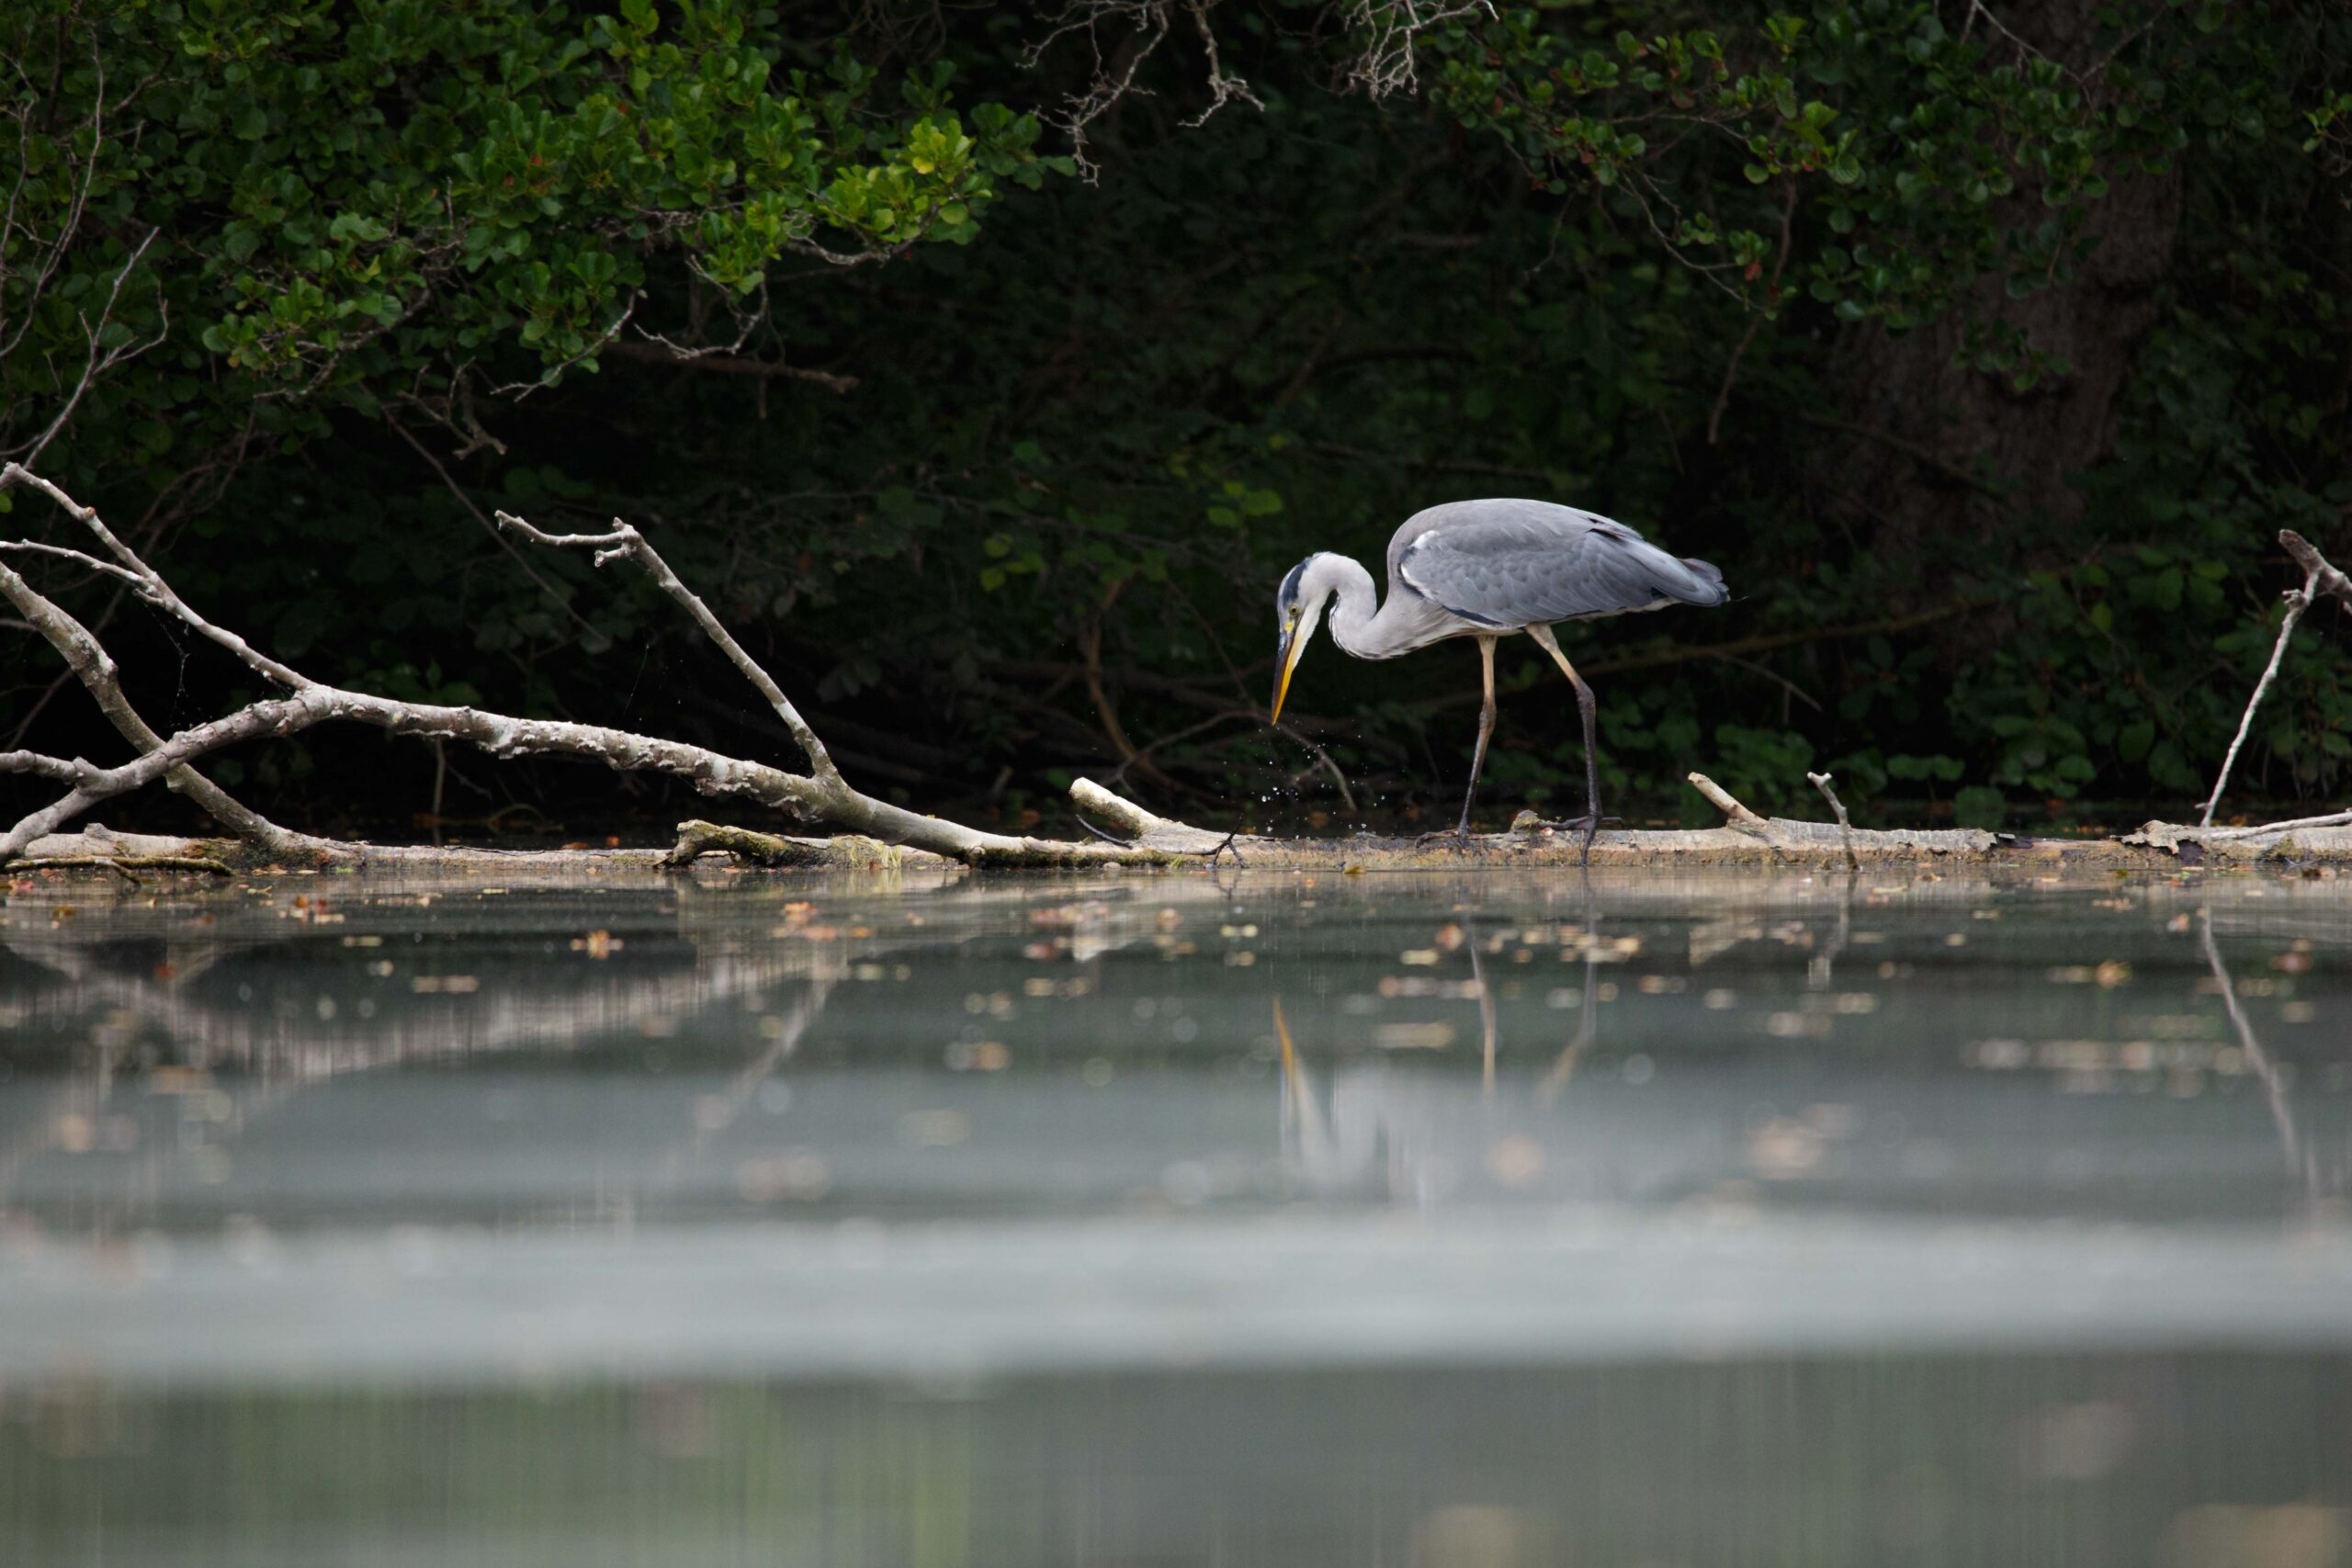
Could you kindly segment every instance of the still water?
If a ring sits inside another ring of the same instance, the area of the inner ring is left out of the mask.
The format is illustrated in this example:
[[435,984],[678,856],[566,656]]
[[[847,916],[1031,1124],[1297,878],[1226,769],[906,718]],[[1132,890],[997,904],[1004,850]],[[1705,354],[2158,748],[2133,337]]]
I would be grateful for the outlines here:
[[1998,874],[987,877],[795,880],[707,871],[504,886],[324,876],[212,890],[19,883],[0,925],[0,1562],[14,1564],[2007,1564],[2346,1568],[2352,1551],[2352,879],[2242,876],[2148,881]]

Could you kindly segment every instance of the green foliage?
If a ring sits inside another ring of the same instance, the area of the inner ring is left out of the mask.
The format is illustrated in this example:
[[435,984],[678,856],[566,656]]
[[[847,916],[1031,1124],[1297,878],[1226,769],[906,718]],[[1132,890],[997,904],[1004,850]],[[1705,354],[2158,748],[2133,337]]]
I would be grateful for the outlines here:
[[317,436],[338,404],[373,417],[409,409],[473,432],[473,400],[498,378],[547,386],[596,363],[635,310],[669,329],[645,298],[662,267],[683,268],[709,291],[698,309],[749,309],[787,256],[835,262],[891,256],[923,240],[964,243],[1007,186],[1034,186],[1057,161],[1039,156],[1036,120],[991,103],[958,113],[946,62],[891,81],[845,49],[787,44],[772,11],[730,0],[663,6],[626,0],[615,10],[412,1],[29,0],[0,25],[0,51],[20,67],[13,109],[25,136],[24,183],[5,238],[0,319],[29,333],[0,373],[0,431],[17,433],[71,390],[93,331],[99,352],[141,348],[82,412],[74,456],[85,470],[143,462],[159,490],[250,418],[267,434]]
[[[1796,17],[1741,5],[1700,6],[1704,24],[1658,33],[1657,6],[1508,7],[1491,26],[1466,20],[1431,40],[1436,101],[1468,125],[1496,131],[1551,195],[1616,191],[1661,251],[1760,311],[1774,312],[1800,294],[1844,323],[1877,322],[1899,331],[1960,307],[1978,278],[1996,277],[2011,299],[2070,280],[2089,254],[2084,217],[2125,172],[2160,172],[2197,138],[2260,141],[2283,114],[2277,60],[2259,37],[2212,45],[2220,6],[2147,1],[2110,6],[2101,23],[2115,40],[2096,82],[2021,47],[1988,15],[1953,32],[1933,4],[1852,0]],[[1989,314],[1970,355],[1976,368],[2007,374],[2019,391],[2069,367]],[[2030,226],[2009,221],[2000,202],[2022,190],[2034,195],[2041,213]]]

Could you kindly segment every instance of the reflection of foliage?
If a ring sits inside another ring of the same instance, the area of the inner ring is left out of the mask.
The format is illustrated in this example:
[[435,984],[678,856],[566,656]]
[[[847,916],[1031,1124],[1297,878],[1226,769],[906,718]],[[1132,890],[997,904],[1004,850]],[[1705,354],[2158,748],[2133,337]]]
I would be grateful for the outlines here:
[[[944,807],[960,787],[1017,810],[1057,773],[1101,766],[1108,751],[1082,651],[1094,645],[1121,726],[1181,787],[1258,796],[1309,762],[1258,725],[1267,599],[1283,568],[1315,547],[1369,555],[1414,507],[1468,494],[1531,493],[1596,505],[1725,567],[1739,599],[1724,613],[1623,621],[1570,646],[1599,675],[1612,789],[1666,803],[1701,762],[1746,799],[1804,809],[1805,765],[1834,771],[1849,801],[2038,816],[2047,802],[2199,795],[2271,641],[2280,525],[2345,552],[2344,74],[2352,16],[2307,3],[2233,31],[2211,5],[2070,3],[2091,31],[2074,51],[2026,42],[2030,7],[1832,4],[1788,18],[1742,0],[1562,6],[1327,6],[1309,0],[1067,7],[1158,20],[1163,41],[1087,132],[1099,183],[1053,179],[1023,104],[1060,115],[1134,59],[1135,20],[1031,53],[1061,9],[630,7],[566,19],[522,6],[198,7],[177,37],[144,6],[116,0],[0,25],[29,80],[57,71],[53,142],[37,142],[0,302],[33,336],[0,367],[0,444],[36,438],[90,355],[86,321],[130,358],[93,388],[51,455],[119,516],[196,517],[167,559],[198,602],[267,606],[270,637],[355,684],[385,678],[609,719],[643,702],[738,739],[746,718],[623,584],[564,559],[523,575],[387,422],[419,437],[474,504],[637,516],[819,713],[852,773]],[[2124,186],[2154,178],[2177,186],[2178,225],[2155,231],[2154,319],[2070,481],[2010,470],[1992,440],[1925,453],[1910,483],[1951,522],[1885,533],[1838,507],[1831,445],[1877,429],[1851,350],[1954,331],[1967,384],[2032,400],[2080,378],[2014,311],[2081,287]],[[1459,784],[1475,660],[1442,649],[1386,667],[1319,656],[1300,678],[1304,728],[1386,804]],[[2254,792],[2326,794],[2345,778],[2352,705],[2325,626],[2292,650],[2244,776]],[[1531,795],[1577,760],[1566,691],[1512,649],[1496,779]],[[1438,18],[1409,35],[1419,99],[1362,74],[1382,19]],[[1742,644],[1737,657],[1604,670],[1660,638]],[[86,174],[93,195],[35,309],[39,254]],[[110,86],[107,157],[85,151],[96,48]],[[374,760],[339,782],[359,796],[407,786]],[[199,509],[187,491],[209,475],[230,500]]]

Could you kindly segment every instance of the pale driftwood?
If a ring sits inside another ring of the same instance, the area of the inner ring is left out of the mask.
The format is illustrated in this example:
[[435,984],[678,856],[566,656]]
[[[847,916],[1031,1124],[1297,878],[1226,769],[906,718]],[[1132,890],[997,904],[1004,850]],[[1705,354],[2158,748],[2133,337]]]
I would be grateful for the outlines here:
[[686,866],[705,854],[720,853],[769,868],[896,870],[919,862],[940,865],[951,863],[944,857],[856,834],[818,838],[770,834],[696,819],[678,824],[676,843],[662,858],[663,865]]
[[1763,830],[1769,827],[1763,819],[1705,775],[1694,772],[1687,775],[1688,780],[1710,803],[1724,812],[1735,826],[1752,830]]
[[2233,829],[2209,829],[2189,825],[2151,822],[2118,841],[2125,845],[2155,849],[2176,856],[2190,846],[2210,856],[2240,862],[2276,861],[2352,862],[2352,814],[2339,813],[2325,817]]
[[96,868],[117,873],[136,884],[135,871],[145,870],[198,873],[226,876],[234,874],[234,868],[218,859],[183,855],[125,856],[79,855],[57,857],[25,856],[7,863],[7,872]]
[[1136,845],[1181,854],[1211,854],[1233,842],[1234,835],[1223,834],[1163,818],[1087,778],[1075,779],[1069,791],[1072,803],[1085,818],[1109,827]]
[[2295,819],[2271,824],[2199,831],[2199,841],[2210,843],[2245,838],[2268,837],[2301,830],[2352,825],[2352,810]]
[[2287,590],[2281,596],[2287,609],[2269,660],[2247,704],[2200,816],[2199,828],[2210,828],[2233,767],[2249,733],[2257,710],[2280,669],[2286,649],[2301,616],[2319,598],[2335,596],[2352,605],[2352,579],[2337,569],[2314,547],[2292,530],[2281,530],[2278,542],[2307,574],[2301,589]]
[[616,517],[612,532],[602,535],[555,535],[544,532],[516,515],[500,510],[493,514],[501,526],[515,530],[536,543],[554,547],[589,548],[598,568],[615,559],[633,560],[645,570],[665,594],[680,604],[763,696],[791,733],[819,780],[839,782],[839,773],[824,745],[767,671],[752,658],[698,595],[694,593],[634,527]]
[[[153,752],[164,742],[146,723],[124,694],[114,661],[87,627],[4,564],[0,564],[0,592],[54,649],[117,730],[138,750]],[[239,801],[189,766],[171,768],[165,782],[235,834],[282,854],[305,853],[316,841],[285,829]],[[20,483],[41,491],[89,528],[119,558],[131,556],[91,509],[81,507],[58,488],[17,463],[0,468],[0,492]],[[62,551],[109,574],[127,578],[142,597],[157,604],[156,592],[170,592],[153,572],[107,565],[76,552]],[[0,772],[37,772],[54,778],[56,759],[42,761],[27,752],[0,756]]]
[[989,865],[1162,864],[1171,852],[1118,843],[1081,843],[988,833],[880,802],[846,784],[821,743],[778,687],[635,529],[620,524],[607,536],[558,536],[503,514],[501,522],[551,547],[594,547],[599,560],[633,559],[683,606],[770,702],[801,747],[812,771],[806,776],[689,745],[595,726],[519,718],[469,707],[405,703],[321,683],[202,616],[88,507],[19,464],[0,470],[0,486],[22,484],[46,494],[92,534],[116,564],[102,569],[130,579],[145,598],[288,693],[165,739],[146,728],[122,699],[110,656],[76,620],[3,565],[0,587],[67,660],[142,757],[115,769],[96,769],[77,761],[16,752],[0,758],[0,767],[74,783],[71,791],[0,834],[0,861],[14,857],[99,802],[166,777],[189,788],[225,827],[275,855],[316,860],[384,858],[383,850],[290,834],[238,804],[187,767],[196,758],[241,740],[290,735],[329,719],[354,722],[430,739],[464,741],[497,756],[571,755],[619,768],[662,771],[690,779],[704,793],[748,797],[796,819]]
[[[1862,858],[1883,859],[1915,858],[1923,855],[1984,855],[2009,840],[1985,829],[1854,829],[1839,806],[1838,825],[1758,816],[1706,776],[1694,772],[1688,780],[1727,817],[1736,830],[1761,840],[1779,854],[1809,859],[1840,858],[1854,865]],[[1808,775],[1826,795],[1826,775]]]
[[1807,777],[1831,807],[1839,827],[1841,841],[1849,869],[1859,869],[1859,861],[1853,846],[1851,827],[1847,811],[1833,787],[1831,775],[1825,773],[1808,773]]

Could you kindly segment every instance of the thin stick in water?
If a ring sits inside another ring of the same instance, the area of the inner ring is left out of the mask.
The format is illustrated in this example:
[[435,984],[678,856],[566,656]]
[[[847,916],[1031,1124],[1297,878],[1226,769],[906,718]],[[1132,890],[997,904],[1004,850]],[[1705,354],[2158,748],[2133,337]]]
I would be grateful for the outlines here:
[[1808,773],[1807,778],[1822,795],[1833,810],[1839,827],[1842,849],[1850,870],[1860,870],[1859,859],[1854,846],[1851,829],[1847,810],[1832,787],[1832,776],[1825,773]]

